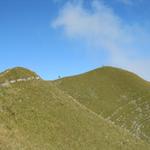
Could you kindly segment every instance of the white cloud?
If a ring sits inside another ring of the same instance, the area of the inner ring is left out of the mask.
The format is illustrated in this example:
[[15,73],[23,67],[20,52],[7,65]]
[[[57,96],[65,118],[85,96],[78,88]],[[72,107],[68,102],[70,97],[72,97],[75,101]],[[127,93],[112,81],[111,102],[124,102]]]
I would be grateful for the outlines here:
[[[138,47],[140,42],[142,42],[141,36],[145,37],[145,32],[140,26],[136,25],[129,25],[123,21],[120,17],[115,14],[112,9],[101,2],[102,1],[93,0],[91,3],[91,10],[87,9],[83,6],[83,3],[77,4],[69,2],[63,7],[58,16],[53,23],[53,27],[57,28],[61,27],[68,36],[68,37],[81,39],[100,50],[98,51],[105,50],[109,58],[109,64],[129,69],[138,73],[147,79],[149,79],[147,76],[148,74],[150,77],[150,71],[147,65],[146,67],[144,63],[150,65],[150,61],[144,59],[139,56],[141,52]],[[95,53],[94,48],[90,52]],[[137,59],[133,59],[134,56]]]

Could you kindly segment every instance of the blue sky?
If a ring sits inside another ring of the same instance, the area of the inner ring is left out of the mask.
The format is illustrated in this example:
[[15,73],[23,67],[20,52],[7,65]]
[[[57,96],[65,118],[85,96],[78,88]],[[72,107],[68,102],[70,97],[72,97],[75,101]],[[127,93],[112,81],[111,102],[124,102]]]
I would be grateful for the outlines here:
[[150,4],[149,0],[43,0],[45,1],[37,0],[4,0],[0,2],[0,67],[0,71],[13,67],[18,66],[26,67],[35,71],[45,79],[55,79],[59,76],[66,76],[81,73],[105,65],[110,65],[127,69],[139,74],[145,79],[150,80],[150,26],[149,28],[150,22]]

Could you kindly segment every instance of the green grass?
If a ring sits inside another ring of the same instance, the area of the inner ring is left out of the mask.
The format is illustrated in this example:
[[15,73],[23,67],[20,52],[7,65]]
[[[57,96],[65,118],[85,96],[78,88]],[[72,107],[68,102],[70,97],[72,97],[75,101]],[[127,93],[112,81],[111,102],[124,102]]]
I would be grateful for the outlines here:
[[132,133],[146,141],[150,142],[150,83],[143,80],[143,79],[132,73],[121,69],[110,67],[103,67],[80,75],[64,78],[53,82],[61,89],[66,92],[75,98],[81,103],[96,113],[101,115],[105,118],[109,119],[118,125],[129,130]]
[[114,125],[110,122],[104,119],[91,111],[93,109],[88,109],[71,96],[59,88],[52,82],[40,80],[32,80],[34,81],[19,82],[12,84],[8,87],[0,88],[0,150],[150,150],[149,145],[146,141],[141,140],[129,133],[124,129]]
[[9,69],[1,73],[0,74],[0,83],[2,83],[6,81],[14,80],[22,78],[32,77],[36,77],[39,76],[35,73],[29,70],[22,67],[16,67],[12,69]]

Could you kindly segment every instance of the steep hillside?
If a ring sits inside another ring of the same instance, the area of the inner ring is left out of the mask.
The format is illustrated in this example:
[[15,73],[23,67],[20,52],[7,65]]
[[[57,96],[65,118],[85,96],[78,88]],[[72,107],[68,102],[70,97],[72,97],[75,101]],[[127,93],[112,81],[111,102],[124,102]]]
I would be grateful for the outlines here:
[[53,82],[59,87],[59,88],[69,94],[75,98],[81,103],[96,113],[103,116],[105,118],[112,121],[116,124],[120,126],[129,130],[130,132],[143,139],[150,142],[150,83],[145,81],[136,75],[130,72],[121,69],[110,67],[103,67],[80,75],[64,78]]
[[[0,149],[3,150],[52,150],[100,150],[150,150],[149,145],[145,142],[138,139],[126,131],[114,125],[110,122],[105,120],[78,102],[75,99],[56,87],[53,83],[41,80],[34,80],[29,80],[12,83],[6,87],[0,87]],[[20,79],[20,75],[16,74],[18,75]]]

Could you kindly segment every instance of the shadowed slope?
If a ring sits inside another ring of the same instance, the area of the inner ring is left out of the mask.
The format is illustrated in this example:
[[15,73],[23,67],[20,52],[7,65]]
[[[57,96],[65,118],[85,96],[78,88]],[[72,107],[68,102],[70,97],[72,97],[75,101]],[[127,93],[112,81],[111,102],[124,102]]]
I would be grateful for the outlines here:
[[40,80],[32,80],[34,81],[18,82],[14,83],[9,87],[0,88],[0,149],[5,150],[18,150],[22,149],[27,150],[90,150],[99,150],[97,149],[106,150],[149,150],[149,145],[142,141],[134,137],[124,130],[113,125],[96,114],[89,110],[83,105],[79,103],[73,98],[59,89],[52,83],[46,81]]
[[65,78],[55,81],[54,82],[58,87],[74,97],[81,103],[90,109],[98,114],[100,114],[105,118],[109,119],[114,122],[118,125],[129,130],[132,133],[148,141],[149,141],[150,137],[150,84],[142,79],[136,75],[130,72],[124,70],[111,67],[104,67],[79,75]]

